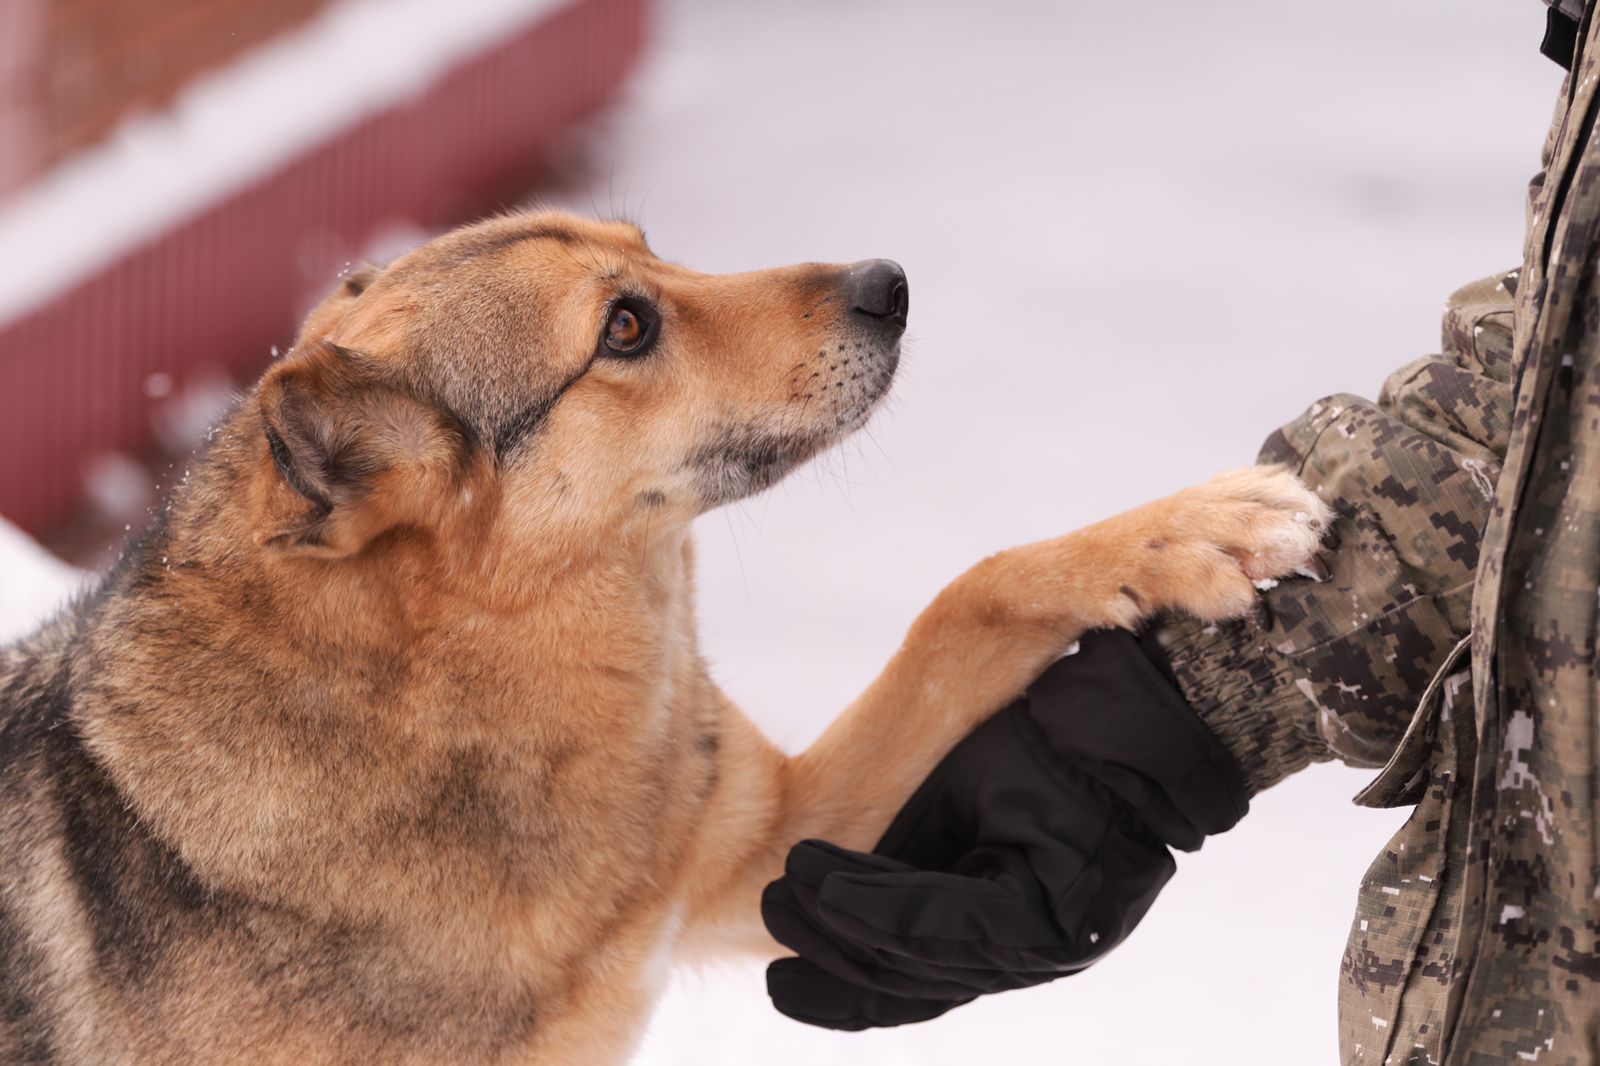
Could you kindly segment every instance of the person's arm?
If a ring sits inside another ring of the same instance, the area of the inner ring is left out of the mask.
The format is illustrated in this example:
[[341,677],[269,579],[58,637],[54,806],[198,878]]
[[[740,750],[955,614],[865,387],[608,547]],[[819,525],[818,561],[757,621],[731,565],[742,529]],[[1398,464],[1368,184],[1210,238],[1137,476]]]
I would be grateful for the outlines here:
[[1314,761],[1336,758],[1360,766],[1382,766],[1409,724],[1419,694],[1457,641],[1467,634],[1478,547],[1506,446],[1511,408],[1512,293],[1518,279],[1510,273],[1470,284],[1451,296],[1444,319],[1443,354],[1419,360],[1390,376],[1376,404],[1348,394],[1328,397],[1267,439],[1260,461],[1286,464],[1338,512],[1329,584],[1288,583],[1265,594],[1275,622],[1264,634],[1177,620],[1163,635],[1181,691],[1238,762],[1253,795]]
[[1193,849],[1243,816],[1250,796],[1315,760],[1337,757],[1367,766],[1382,763],[1403,735],[1421,690],[1467,627],[1478,544],[1506,443],[1510,405],[1511,296],[1509,275],[1470,285],[1453,296],[1445,320],[1445,354],[1418,361],[1391,376],[1376,404],[1351,396],[1329,397],[1269,439],[1261,459],[1289,465],[1340,514],[1323,581],[1288,581],[1264,594],[1266,624],[1203,625],[1179,620],[1139,643],[1121,633],[1093,634],[1080,653],[1055,664],[1016,702],[957,746],[905,806],[871,856],[811,840],[797,845],[762,901],[769,932],[799,956],[771,964],[768,989],[779,1011],[812,1024],[852,1030],[926,1020],[983,994],[1049,981],[1085,969],[1130,933],[1174,870],[1168,848]]

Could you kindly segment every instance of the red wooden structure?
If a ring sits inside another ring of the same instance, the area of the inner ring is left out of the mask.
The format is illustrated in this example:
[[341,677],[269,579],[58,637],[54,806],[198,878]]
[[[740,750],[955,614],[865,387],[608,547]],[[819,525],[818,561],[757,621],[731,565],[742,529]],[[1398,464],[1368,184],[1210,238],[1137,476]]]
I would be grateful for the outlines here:
[[284,343],[309,298],[304,277],[307,234],[326,237],[328,283],[343,263],[338,249],[360,249],[385,224],[402,217],[424,225],[447,224],[512,199],[561,132],[610,98],[634,64],[645,40],[646,0],[575,0],[456,67],[422,94],[372,116],[146,243],[13,322],[0,322],[0,513],[38,536],[65,519],[81,496],[85,464],[105,452],[139,453],[152,430],[144,382],[153,374],[168,374],[175,388],[208,368],[223,367],[240,380],[251,379],[267,361],[271,345]]

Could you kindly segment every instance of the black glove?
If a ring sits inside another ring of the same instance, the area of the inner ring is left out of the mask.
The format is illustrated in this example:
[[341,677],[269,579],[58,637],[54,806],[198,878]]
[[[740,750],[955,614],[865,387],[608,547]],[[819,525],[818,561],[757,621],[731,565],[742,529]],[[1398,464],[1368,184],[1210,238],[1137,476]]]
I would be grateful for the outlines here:
[[780,1012],[808,1024],[851,1030],[928,1020],[983,994],[1038,984],[1084,969],[1128,936],[1175,869],[1168,847],[1194,851],[1206,836],[1234,826],[1248,807],[1244,781],[1229,755],[1179,695],[1158,649],[1125,632],[1106,630],[1086,635],[1078,652],[1052,665],[1019,700],[976,729],[946,757],[907,803],[870,856],[817,841],[803,841],[790,851],[784,876],[764,891],[761,913],[771,934],[800,957],[777,960],[768,969],[768,992]]

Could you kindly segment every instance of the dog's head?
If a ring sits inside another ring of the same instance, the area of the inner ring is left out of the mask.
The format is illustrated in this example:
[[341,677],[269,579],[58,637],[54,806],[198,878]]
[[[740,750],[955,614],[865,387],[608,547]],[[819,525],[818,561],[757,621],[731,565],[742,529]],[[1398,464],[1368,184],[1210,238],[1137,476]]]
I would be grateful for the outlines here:
[[427,530],[488,513],[503,536],[528,546],[610,536],[636,523],[662,529],[769,486],[800,463],[862,425],[889,386],[897,365],[908,305],[905,273],[882,259],[845,266],[809,264],[723,277],[703,274],[655,258],[637,227],[542,213],[494,219],[446,234],[382,270],[352,274],[310,315],[292,353],[268,372],[257,393],[263,434],[254,509],[257,542],[283,550],[333,556],[355,553],[392,529]]

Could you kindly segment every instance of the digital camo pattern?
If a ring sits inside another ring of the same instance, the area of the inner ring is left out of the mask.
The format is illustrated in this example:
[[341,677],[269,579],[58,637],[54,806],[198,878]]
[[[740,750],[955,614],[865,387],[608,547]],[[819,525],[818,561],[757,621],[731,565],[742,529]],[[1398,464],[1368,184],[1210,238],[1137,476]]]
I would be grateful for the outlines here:
[[1484,559],[1473,607],[1474,698],[1479,752],[1472,795],[1459,940],[1468,948],[1459,1008],[1451,1010],[1448,1061],[1473,1065],[1504,1062],[1589,1063],[1600,1057],[1600,781],[1600,679],[1596,672],[1596,628],[1600,607],[1600,296],[1596,254],[1600,249],[1600,146],[1593,133],[1600,66],[1600,42],[1591,10],[1580,34],[1579,54],[1564,94],[1567,106],[1549,145],[1545,180],[1535,181],[1516,321],[1519,383],[1512,421],[1512,443],[1484,540]]
[[1450,817],[1470,801],[1471,772],[1457,769],[1474,749],[1466,644],[1482,527],[1488,519],[1510,434],[1514,304],[1520,274],[1513,272],[1469,284],[1449,298],[1442,329],[1443,354],[1418,360],[1389,377],[1375,403],[1344,394],[1323,400],[1267,441],[1260,459],[1289,464],[1339,512],[1329,582],[1290,581],[1267,593],[1274,622],[1267,630],[1180,623],[1169,636],[1174,669],[1196,708],[1239,759],[1254,790],[1264,788],[1314,760],[1336,757],[1354,765],[1386,767],[1357,800],[1371,806],[1419,805],[1364,877],[1342,969],[1340,1014],[1346,1062],[1386,1062],[1398,1033],[1409,1050],[1442,1038],[1445,1005],[1459,973],[1453,939],[1460,911],[1460,871],[1465,865],[1466,821]]
[[1417,804],[1411,818],[1374,862],[1363,881],[1342,971],[1339,1020],[1346,1063],[1577,1064],[1600,1061],[1600,683],[1596,671],[1600,576],[1600,145],[1593,143],[1600,42],[1589,20],[1531,198],[1523,269],[1456,294],[1445,317],[1444,356],[1415,363],[1392,378],[1376,405],[1342,396],[1325,400],[1269,441],[1262,458],[1293,463],[1343,515],[1331,583],[1289,582],[1268,595],[1278,623],[1270,629],[1179,627],[1171,647],[1181,683],[1260,788],[1321,757],[1387,766],[1357,800],[1370,805]]
[[1260,461],[1288,464],[1338,512],[1328,582],[1289,581],[1266,596],[1275,622],[1269,629],[1176,622],[1169,635],[1174,668],[1196,708],[1237,757],[1254,792],[1313,762],[1335,757],[1356,765],[1383,766],[1414,717],[1418,697],[1470,626],[1470,604],[1481,530],[1487,518],[1508,432],[1513,277],[1502,276],[1469,285],[1453,296],[1444,319],[1444,354],[1419,360],[1390,376],[1376,403],[1346,394],[1327,398],[1267,440]]

